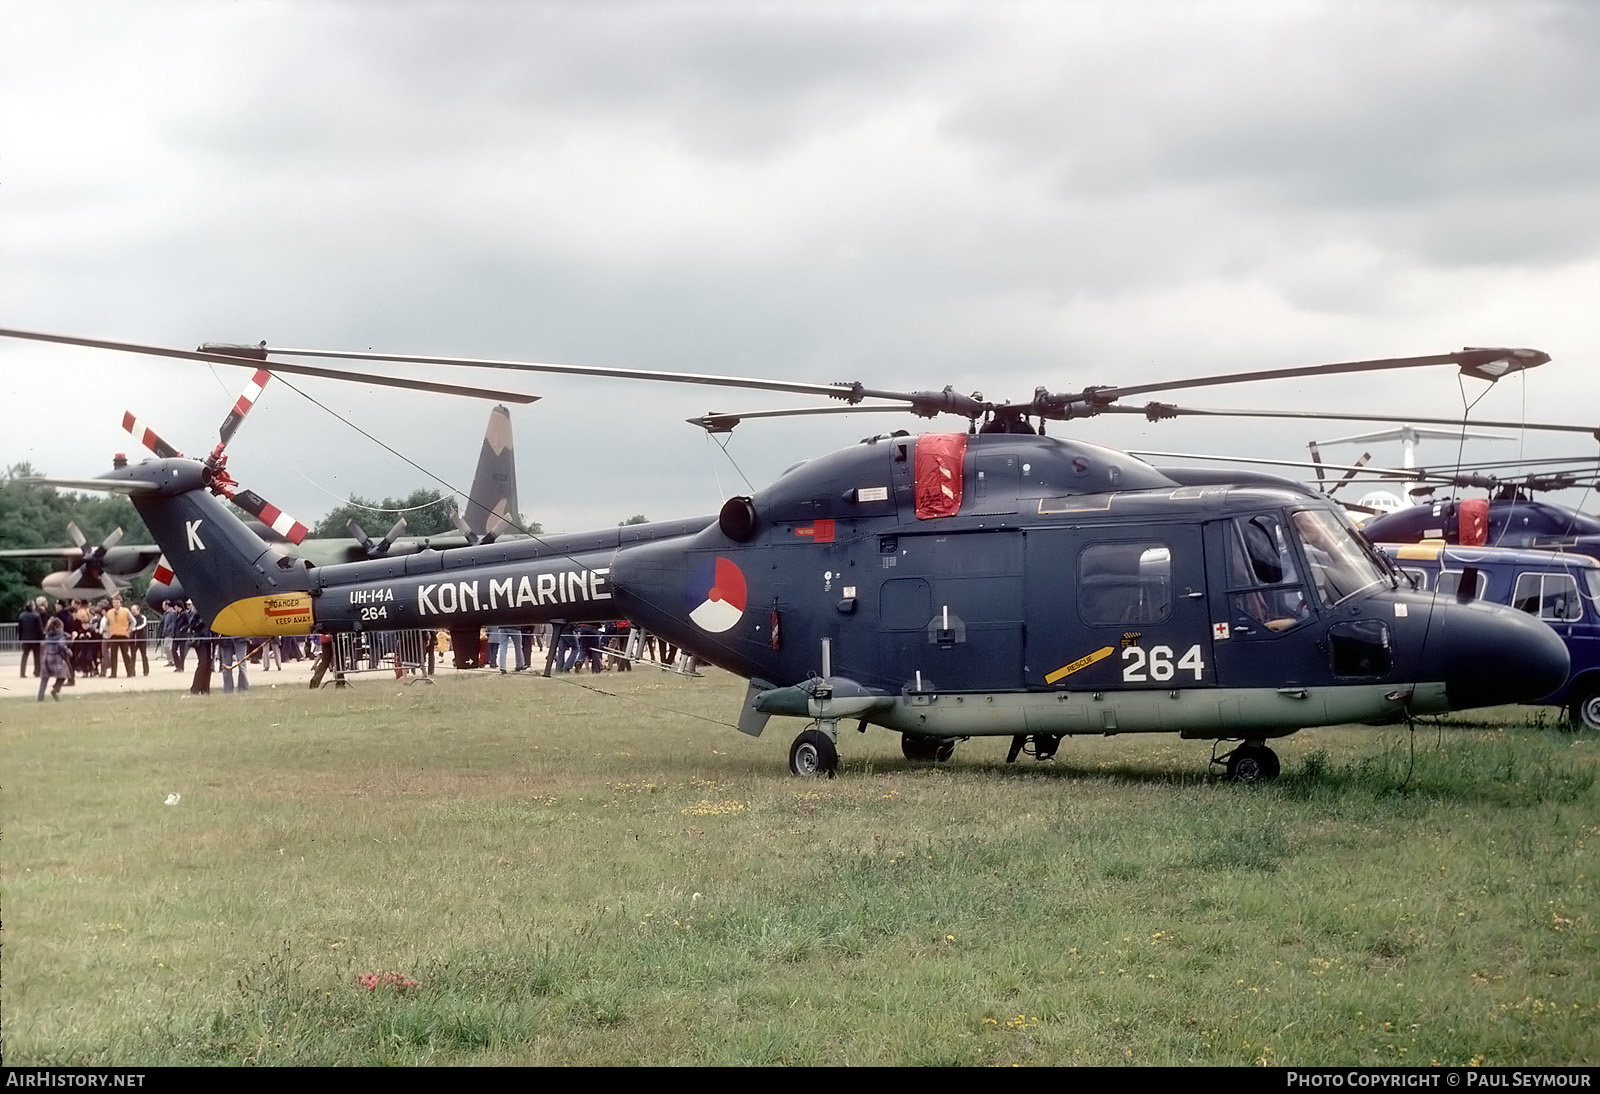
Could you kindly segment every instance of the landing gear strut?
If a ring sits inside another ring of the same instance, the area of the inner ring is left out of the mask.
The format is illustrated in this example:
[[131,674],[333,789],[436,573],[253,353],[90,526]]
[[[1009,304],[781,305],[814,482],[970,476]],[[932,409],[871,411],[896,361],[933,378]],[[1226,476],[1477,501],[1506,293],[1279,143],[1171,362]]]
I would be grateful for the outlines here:
[[1006,761],[1008,764],[1015,763],[1018,756],[1025,753],[1033,756],[1037,760],[1042,761],[1051,759],[1055,756],[1062,739],[1062,735],[1038,734],[1036,735],[1017,735],[1013,737]]
[[1247,740],[1223,756],[1214,756],[1211,763],[1224,763],[1227,777],[1233,781],[1245,783],[1266,782],[1275,779],[1280,774],[1280,762],[1275,752],[1260,740]]
[[838,753],[834,739],[821,729],[814,726],[798,735],[792,744],[789,755],[789,766],[792,774],[807,778],[825,775],[829,778],[834,777],[838,761]]
[[956,740],[902,732],[902,752],[907,760],[913,762],[946,762],[952,757],[956,746]]

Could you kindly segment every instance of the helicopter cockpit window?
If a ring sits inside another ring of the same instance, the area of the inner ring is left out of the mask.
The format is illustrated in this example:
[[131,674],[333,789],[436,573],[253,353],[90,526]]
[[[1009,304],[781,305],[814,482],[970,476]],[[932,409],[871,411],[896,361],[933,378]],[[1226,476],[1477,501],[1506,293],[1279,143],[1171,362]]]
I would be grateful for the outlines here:
[[1172,613],[1172,561],[1170,549],[1165,545],[1146,541],[1099,544],[1086,548],[1080,556],[1078,589],[1080,614],[1084,622],[1097,625],[1154,624],[1165,622]]
[[1386,574],[1357,537],[1357,532],[1342,523],[1331,511],[1303,510],[1292,514],[1293,525],[1300,537],[1307,556],[1311,580],[1321,603],[1326,606],[1336,605],[1354,594],[1386,580]]
[[1237,518],[1227,525],[1228,582],[1234,630],[1242,635],[1289,630],[1309,621],[1311,612],[1296,566],[1287,531],[1282,521],[1274,513]]
[[1548,621],[1574,621],[1582,618],[1582,607],[1576,580],[1572,574],[1542,573],[1523,573],[1518,575],[1513,594],[1513,606],[1522,611]]

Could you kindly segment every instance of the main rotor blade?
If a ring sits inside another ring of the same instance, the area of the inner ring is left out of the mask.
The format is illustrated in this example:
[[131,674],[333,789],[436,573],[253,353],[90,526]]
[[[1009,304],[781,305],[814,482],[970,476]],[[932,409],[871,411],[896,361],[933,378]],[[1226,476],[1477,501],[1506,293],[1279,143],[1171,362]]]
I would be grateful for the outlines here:
[[1473,439],[1508,441],[1516,439],[1502,434],[1458,429],[1450,430],[1414,427],[1408,423],[1396,429],[1376,431],[1343,437],[1324,439],[1323,444],[1375,443],[1380,441],[1434,439],[1452,440]]
[[1221,408],[1200,408],[1153,402],[1141,407],[1106,407],[1099,412],[1109,414],[1139,414],[1153,421],[1176,417],[1223,417],[1318,420],[1390,422],[1404,421],[1423,424],[1488,426],[1486,427],[1587,434],[1600,441],[1600,427],[1551,423],[1475,420],[1465,423],[1458,419],[1331,412],[1279,411]]
[[1533,367],[1550,361],[1549,355],[1537,350],[1504,348],[1469,348],[1458,352],[1414,357],[1367,360],[1219,375],[1120,387],[1115,386],[1095,389],[1095,396],[1119,401],[1130,396],[1155,392],[1268,380],[1393,370],[1447,364],[1455,364],[1465,373],[1493,381],[1508,373]]
[[73,560],[75,565],[80,562],[84,554],[82,549],[74,547],[38,547],[0,550],[0,558],[11,558],[28,559],[32,558]]
[[843,407],[837,406],[794,408],[736,412],[721,412],[713,411],[701,416],[684,420],[689,424],[697,426],[711,433],[730,433],[742,420],[787,417],[799,417],[861,413],[889,413],[904,414],[908,410],[905,406],[873,404],[858,404]]
[[[1586,465],[1600,465],[1600,456],[1592,455],[1584,457],[1525,458],[1513,460],[1478,462],[1467,462],[1460,465],[1460,469],[1478,471],[1496,469],[1549,466],[1569,464]],[[1579,473],[1587,467],[1571,468],[1567,473]],[[1436,466],[1432,470],[1440,470]]]
[[[539,396],[477,387],[448,384],[368,373],[350,372],[274,361],[267,364],[269,371],[443,394],[526,404],[539,400]],[[0,328],[0,337],[101,349],[217,364],[261,368],[261,360],[242,358],[238,353],[189,351],[140,344],[67,336]]]
[[858,383],[843,382],[824,384],[698,373],[514,360],[308,349],[270,347],[268,353],[283,356],[480,368],[554,374],[629,379],[817,395],[854,401],[867,397],[885,398],[913,402],[917,393],[883,392],[865,389]]
[[[1266,458],[1256,458],[1210,454],[1128,449],[1127,454],[1146,460],[1153,459],[1185,459],[1298,468],[1315,468],[1320,465],[1312,462]],[[1362,463],[1351,465],[1324,464],[1320,467],[1326,471],[1346,471],[1346,481],[1358,474],[1390,479],[1421,481],[1427,477],[1427,473],[1417,469],[1393,469],[1378,467],[1369,467]]]
[[381,354],[369,351],[363,352],[278,348],[266,352],[291,356],[369,361],[384,361],[457,367],[468,367],[678,383],[823,396],[856,404],[870,397],[908,404],[903,409],[927,418],[950,412],[974,419],[994,408],[976,396],[965,395],[948,386],[938,391],[903,391],[869,388],[858,381],[821,384],[750,377],[557,363],[418,355]]
[[[1358,464],[1353,466],[1323,465],[1334,470],[1344,470],[1346,474],[1340,484],[1355,479],[1358,473],[1362,479],[1399,480],[1435,484],[1424,489],[1431,492],[1437,485],[1494,490],[1504,487],[1521,486],[1532,489],[1565,489],[1566,485],[1540,484],[1539,480],[1550,476],[1533,475],[1504,477],[1466,472],[1446,472],[1423,469],[1400,469],[1368,467]],[[1146,450],[1129,450],[1128,454],[1144,459],[1177,459],[1302,468],[1315,467],[1312,463],[1302,461]],[[1584,485],[1576,480],[1570,485]],[[1420,491],[1414,487],[1411,492],[1415,494]]]
[[73,490],[133,494],[159,491],[161,487],[156,483],[137,480],[90,478],[69,478],[50,476],[21,476],[14,481],[31,485],[52,487]]

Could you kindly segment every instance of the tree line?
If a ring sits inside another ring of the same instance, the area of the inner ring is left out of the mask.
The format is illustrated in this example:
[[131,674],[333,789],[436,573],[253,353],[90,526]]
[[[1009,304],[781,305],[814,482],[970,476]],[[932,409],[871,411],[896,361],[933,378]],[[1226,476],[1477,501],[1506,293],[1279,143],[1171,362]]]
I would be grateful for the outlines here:
[[[27,462],[9,466],[0,480],[0,549],[72,546],[67,524],[75,523],[93,547],[119,526],[125,531],[121,542],[129,544],[152,543],[149,531],[125,494],[82,494],[26,484],[17,480],[39,474]],[[63,568],[61,561],[46,559],[0,559],[0,620],[15,620],[26,600],[41,595],[39,583],[50,571]],[[145,582],[140,581],[133,595],[143,597]]]

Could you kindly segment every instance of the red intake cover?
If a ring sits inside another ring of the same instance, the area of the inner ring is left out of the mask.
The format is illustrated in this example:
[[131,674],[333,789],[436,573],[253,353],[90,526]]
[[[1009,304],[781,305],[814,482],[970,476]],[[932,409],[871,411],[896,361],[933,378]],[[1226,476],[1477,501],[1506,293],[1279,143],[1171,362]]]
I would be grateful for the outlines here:
[[963,433],[925,434],[917,439],[915,455],[915,501],[917,519],[927,519],[954,515],[961,509],[964,455],[967,447],[967,436]]
[[1484,546],[1487,541],[1489,502],[1485,499],[1467,499],[1458,503],[1458,541],[1460,546]]

